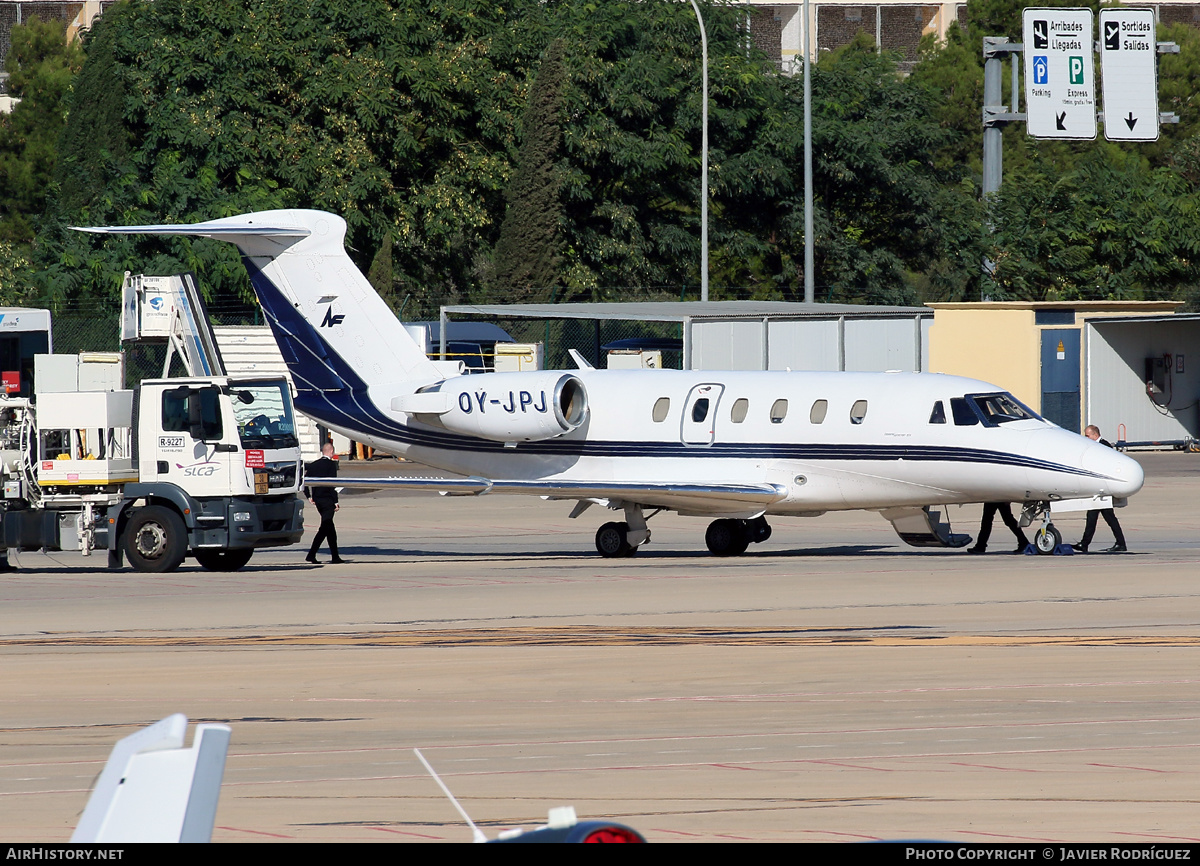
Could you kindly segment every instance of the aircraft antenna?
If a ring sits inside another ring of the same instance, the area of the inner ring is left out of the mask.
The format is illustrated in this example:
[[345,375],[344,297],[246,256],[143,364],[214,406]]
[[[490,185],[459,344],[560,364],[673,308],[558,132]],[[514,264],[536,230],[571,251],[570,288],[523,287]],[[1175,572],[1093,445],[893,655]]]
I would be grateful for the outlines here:
[[488,842],[487,838],[474,823],[468,814],[443,782],[440,777],[418,749],[414,747],[413,751],[422,764],[470,827],[473,833],[473,842]]

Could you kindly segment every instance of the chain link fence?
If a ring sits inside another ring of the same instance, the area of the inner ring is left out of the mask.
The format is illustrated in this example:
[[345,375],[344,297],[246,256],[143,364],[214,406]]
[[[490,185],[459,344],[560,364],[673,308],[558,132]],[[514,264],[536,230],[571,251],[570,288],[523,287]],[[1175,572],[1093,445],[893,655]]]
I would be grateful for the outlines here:
[[[516,343],[544,343],[544,366],[549,369],[572,368],[576,366],[568,353],[573,348],[597,368],[607,367],[607,346],[621,340],[682,340],[682,327],[679,323],[603,320],[505,318],[487,319],[474,316],[473,321],[490,321],[508,333]],[[73,305],[58,312],[52,310],[53,352],[63,354],[96,351],[126,351],[127,383],[161,376],[167,352],[165,342],[122,347],[120,339],[120,303],[114,300]],[[247,305],[224,305],[215,309],[209,307],[209,320],[214,325],[265,325],[260,307]],[[682,349],[663,349],[663,367],[680,369],[682,365]],[[180,374],[182,369],[175,365],[169,372],[173,375]],[[465,321],[460,316],[452,321]]]
[[607,320],[503,318],[491,319],[473,317],[473,321],[490,321],[506,331],[517,343],[542,343],[544,347],[544,366],[548,369],[574,368],[575,364],[568,352],[574,348],[596,368],[608,367],[606,347],[613,343],[631,340],[644,341],[679,340],[679,348],[663,350],[663,368],[682,368],[682,325],[678,323]]
[[[167,354],[166,342],[149,343],[127,346],[121,345],[121,303],[115,299],[74,303],[60,310],[51,309],[52,349],[55,354],[74,354],[85,352],[125,351],[126,383],[132,383],[143,379],[161,377]],[[264,325],[265,321],[260,307],[247,305],[224,305],[216,310],[209,309],[209,321],[215,325]],[[169,375],[181,375],[184,370],[176,357]]]

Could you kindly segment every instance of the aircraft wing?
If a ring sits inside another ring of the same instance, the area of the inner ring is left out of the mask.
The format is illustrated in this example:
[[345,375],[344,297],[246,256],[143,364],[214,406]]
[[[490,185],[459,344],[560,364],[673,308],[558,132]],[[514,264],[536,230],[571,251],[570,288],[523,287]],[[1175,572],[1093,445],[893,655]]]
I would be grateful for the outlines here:
[[780,484],[633,483],[610,481],[520,480],[494,480],[478,477],[456,479],[405,477],[386,477],[364,478],[341,477],[306,479],[305,485],[358,489],[395,489],[444,493],[448,495],[480,495],[492,493],[540,496],[552,499],[626,501],[652,507],[660,507],[692,513],[715,514],[756,513],[786,497],[788,491]]

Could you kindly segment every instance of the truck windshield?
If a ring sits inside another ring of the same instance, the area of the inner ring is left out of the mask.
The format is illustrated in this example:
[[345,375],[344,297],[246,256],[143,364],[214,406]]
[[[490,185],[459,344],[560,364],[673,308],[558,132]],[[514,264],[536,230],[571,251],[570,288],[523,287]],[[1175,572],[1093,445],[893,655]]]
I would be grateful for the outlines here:
[[269,449],[296,447],[298,443],[291,400],[286,383],[279,381],[265,382],[240,382],[229,385],[229,393],[242,446],[246,448]]

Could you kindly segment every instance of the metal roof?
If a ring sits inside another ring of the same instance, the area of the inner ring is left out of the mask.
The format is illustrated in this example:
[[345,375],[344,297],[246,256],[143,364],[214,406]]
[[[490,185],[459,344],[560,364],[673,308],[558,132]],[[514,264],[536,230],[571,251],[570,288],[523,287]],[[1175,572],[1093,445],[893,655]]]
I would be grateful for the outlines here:
[[1194,322],[1200,320],[1200,313],[1174,313],[1170,314],[1131,316],[1111,316],[1083,317],[1088,324],[1099,325],[1114,323]]
[[1081,314],[1104,311],[1128,311],[1132,316],[1139,310],[1170,312],[1183,305],[1185,301],[1163,300],[1141,301],[1119,300],[1077,300],[1075,301],[983,301],[931,302],[927,305],[933,310],[1073,310]]
[[[486,322],[448,322],[447,339],[453,341],[480,342],[513,342],[512,336],[495,324]],[[426,321],[406,322],[405,325],[423,326],[429,329],[430,340],[437,342],[440,338],[440,321]]]
[[579,319],[670,322],[683,322],[689,319],[753,319],[790,317],[801,318],[828,318],[832,317],[867,318],[932,317],[933,311],[927,307],[884,306],[770,301],[716,301],[704,302],[686,301],[682,302],[637,302],[605,303],[455,305],[442,307],[443,314],[485,316],[501,318]]

